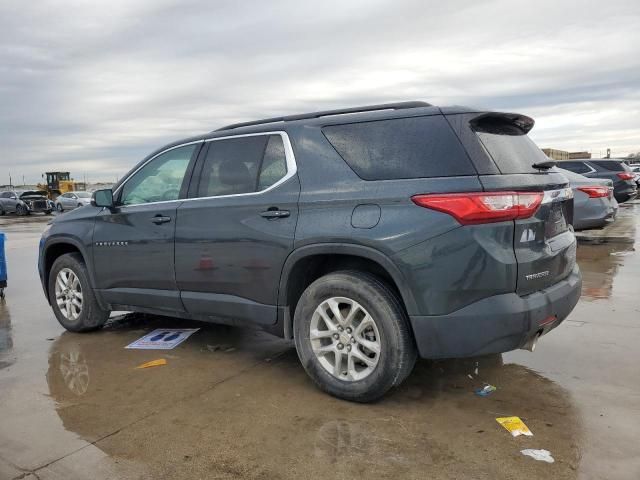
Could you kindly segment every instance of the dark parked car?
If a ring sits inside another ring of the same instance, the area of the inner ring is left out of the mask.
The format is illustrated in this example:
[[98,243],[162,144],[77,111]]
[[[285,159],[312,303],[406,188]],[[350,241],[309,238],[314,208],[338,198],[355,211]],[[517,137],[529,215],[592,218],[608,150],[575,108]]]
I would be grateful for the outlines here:
[[624,163],[620,160],[612,159],[591,159],[587,160],[575,160],[558,162],[558,166],[563,168],[590,178],[605,178],[613,181],[615,198],[620,203],[624,202],[635,197],[637,193],[637,186],[634,179],[634,175],[629,166]]
[[548,159],[526,135],[535,122],[524,115],[481,111],[459,107],[439,108],[420,101],[289,116],[238,124],[164,146],[147,157],[112,189],[94,192],[93,204],[56,218],[42,236],[39,265],[43,288],[58,320],[69,331],[88,331],[102,327],[112,310],[138,311],[237,325],[253,325],[294,341],[303,367],[319,387],[340,398],[370,402],[401,383],[410,373],[418,354],[425,358],[464,357],[534,347],[538,338],[560,324],[572,310],[580,297],[581,277],[575,260],[576,243],[572,228],[573,195],[564,175],[550,170]]
[[574,193],[574,207],[573,226],[575,230],[579,230],[593,228],[599,228],[615,220],[618,209],[618,204],[613,195],[613,184],[611,180],[603,179],[594,179],[588,178],[570,171],[559,168],[554,169],[558,171],[566,176],[569,180]]
[[9,213],[15,213],[18,215],[26,215],[32,213],[44,213],[48,215],[53,211],[53,204],[48,198],[46,192],[42,191],[27,191],[23,192],[11,191],[0,192],[0,216]]

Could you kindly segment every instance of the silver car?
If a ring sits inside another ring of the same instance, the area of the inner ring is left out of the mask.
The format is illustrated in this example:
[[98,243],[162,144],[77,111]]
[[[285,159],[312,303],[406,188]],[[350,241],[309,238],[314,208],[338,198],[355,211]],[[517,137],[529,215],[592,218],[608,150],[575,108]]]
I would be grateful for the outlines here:
[[569,179],[571,187],[574,193],[574,215],[573,226],[575,230],[579,230],[593,228],[599,228],[615,220],[618,209],[618,204],[613,195],[613,182],[608,179],[600,179],[588,178],[582,175],[557,167],[553,169],[562,173]]
[[70,210],[90,204],[91,200],[91,195],[89,192],[79,191],[71,191],[73,192],[68,192],[61,195],[57,198],[55,203],[57,211],[60,212]]

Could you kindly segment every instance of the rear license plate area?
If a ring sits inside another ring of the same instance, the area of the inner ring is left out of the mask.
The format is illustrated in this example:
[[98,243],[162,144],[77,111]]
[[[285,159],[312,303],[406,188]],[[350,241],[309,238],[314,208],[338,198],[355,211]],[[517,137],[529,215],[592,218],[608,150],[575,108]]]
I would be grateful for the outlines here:
[[567,215],[565,202],[554,202],[549,207],[549,212],[548,217],[545,223],[545,238],[552,238],[568,230]]

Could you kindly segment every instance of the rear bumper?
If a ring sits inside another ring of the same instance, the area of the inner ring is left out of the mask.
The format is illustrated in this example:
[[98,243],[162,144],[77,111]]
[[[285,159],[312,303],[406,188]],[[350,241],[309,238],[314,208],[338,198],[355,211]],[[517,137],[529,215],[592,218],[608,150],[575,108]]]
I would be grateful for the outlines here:
[[599,228],[614,220],[618,209],[613,206],[614,199],[604,198],[592,198],[581,204],[579,208],[575,207],[573,225],[575,230],[579,230],[591,228]]
[[506,352],[522,347],[534,336],[540,332],[544,334],[556,327],[566,318],[576,305],[580,296],[582,281],[580,272],[577,265],[567,278],[543,290],[522,297],[514,293],[502,294],[480,300],[450,314],[433,316],[411,316],[410,318],[419,353],[422,358],[454,358]]
[[617,201],[621,203],[629,200],[635,197],[637,193],[637,187],[634,181],[626,181],[623,183],[621,183],[615,186],[614,195]]

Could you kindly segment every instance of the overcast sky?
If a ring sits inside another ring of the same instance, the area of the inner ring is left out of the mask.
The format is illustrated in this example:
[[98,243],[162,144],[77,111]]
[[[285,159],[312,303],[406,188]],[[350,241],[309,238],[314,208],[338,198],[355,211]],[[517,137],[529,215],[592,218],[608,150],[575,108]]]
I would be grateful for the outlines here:
[[24,1],[0,0],[0,184],[8,183],[10,170],[15,183],[38,181],[45,170],[70,170],[76,179],[115,180],[153,149],[169,141],[211,130],[227,123],[289,113],[419,98],[438,105],[460,104],[521,112],[537,119],[531,135],[539,146],[603,153],[608,146],[617,157],[640,150],[640,1],[394,1],[278,1],[150,0]]

